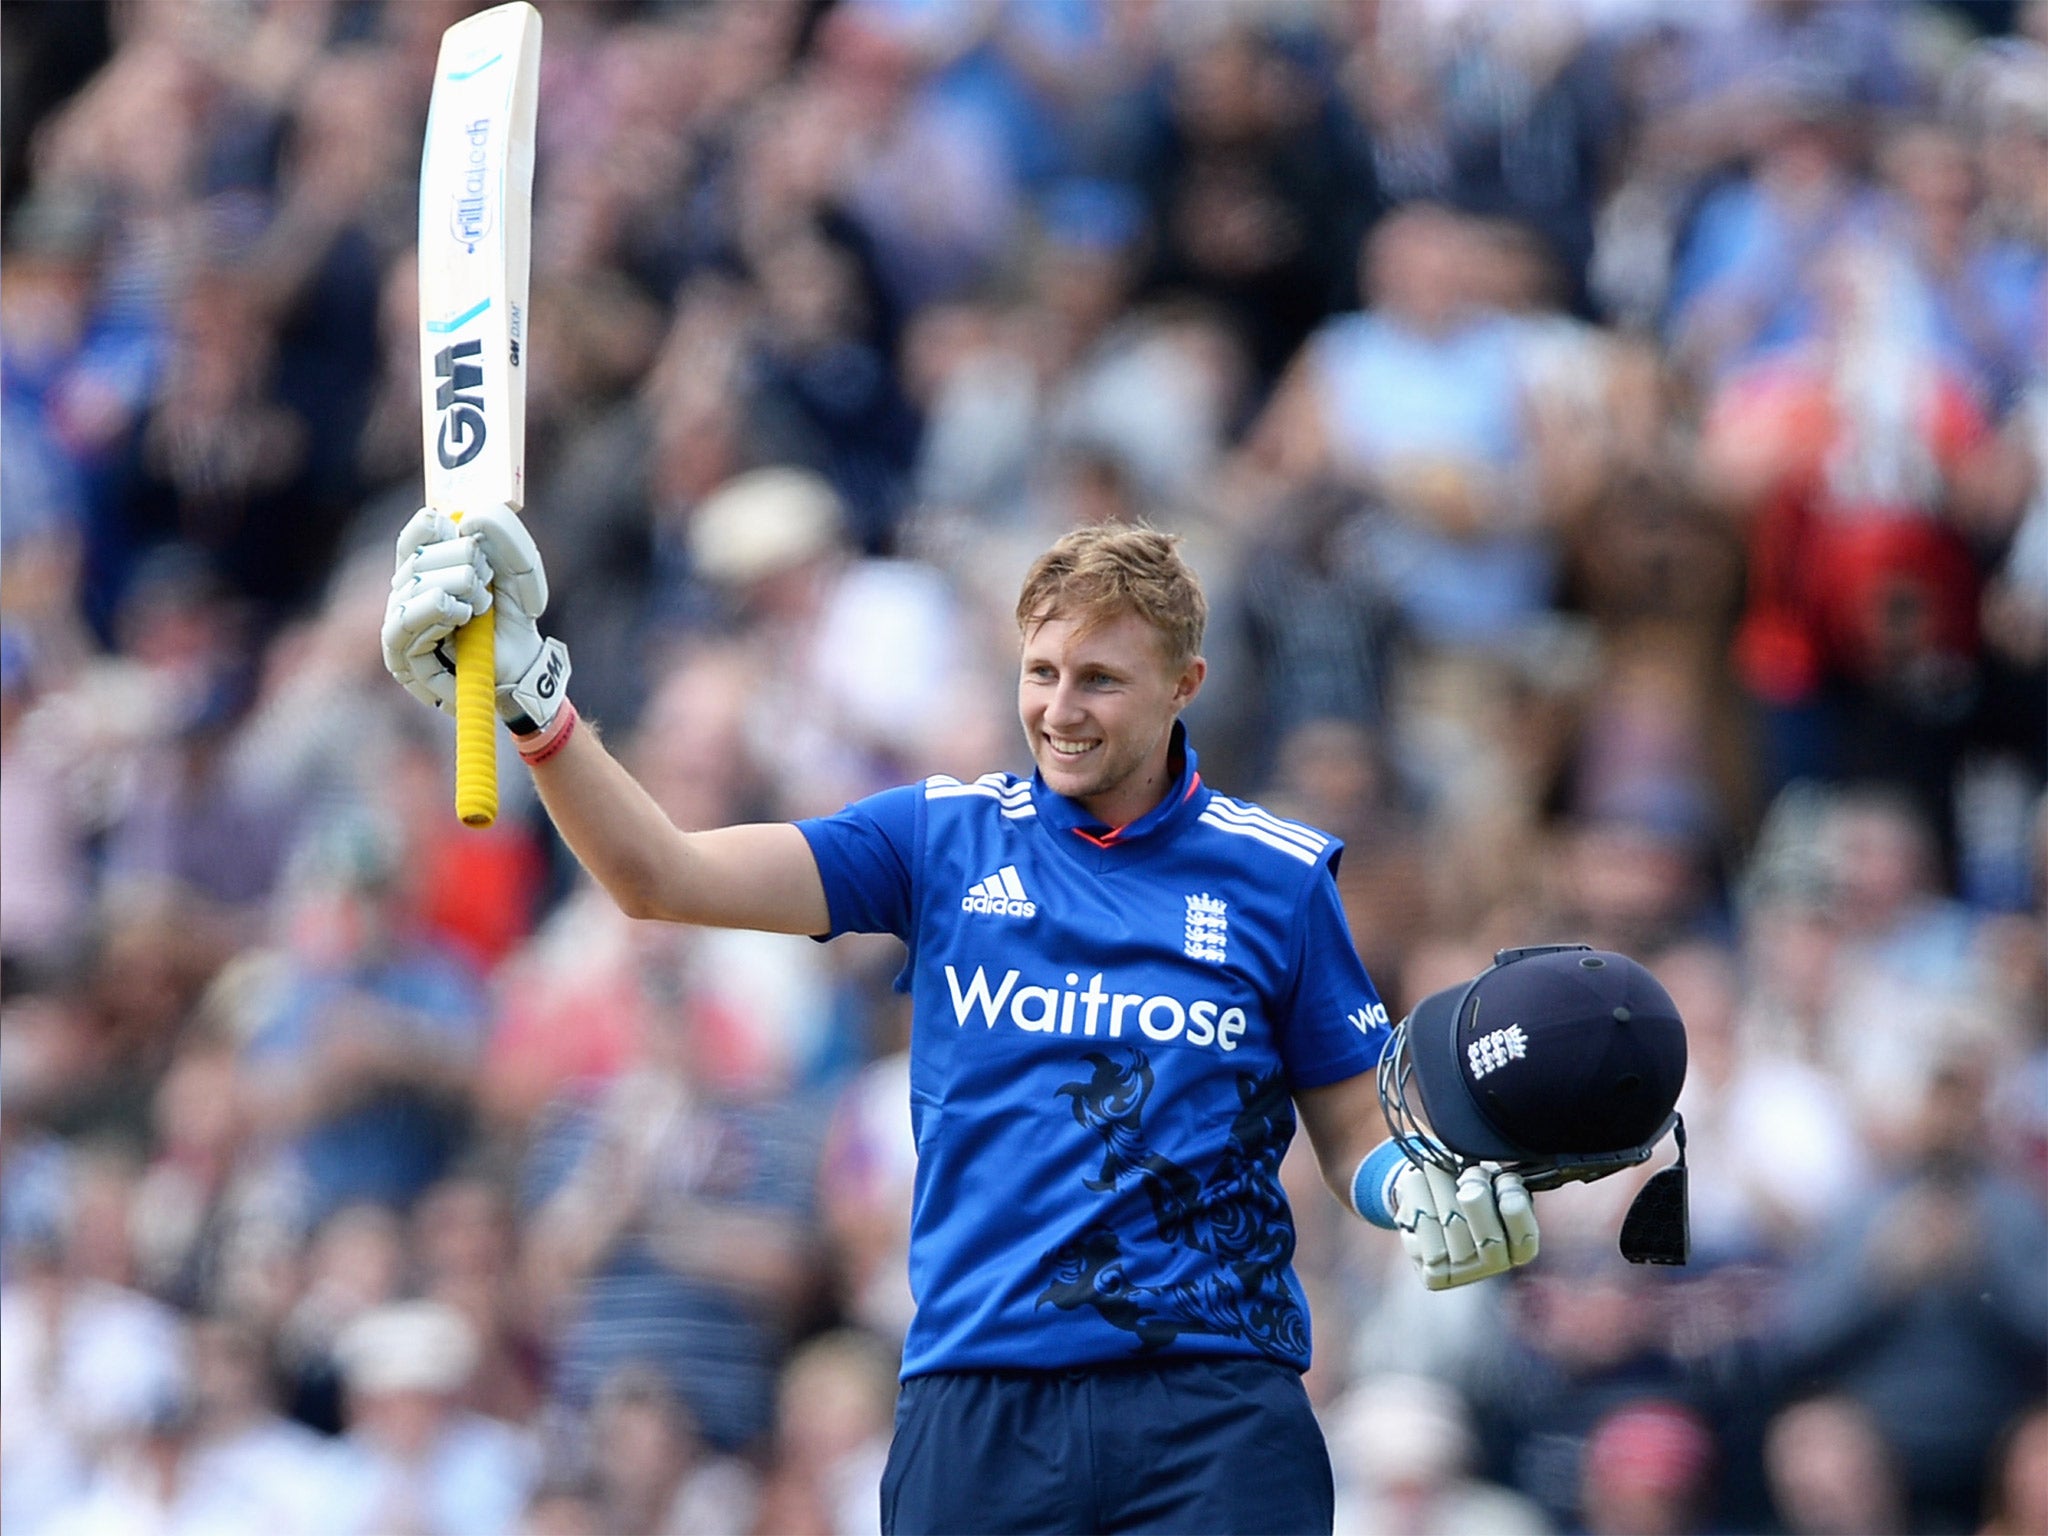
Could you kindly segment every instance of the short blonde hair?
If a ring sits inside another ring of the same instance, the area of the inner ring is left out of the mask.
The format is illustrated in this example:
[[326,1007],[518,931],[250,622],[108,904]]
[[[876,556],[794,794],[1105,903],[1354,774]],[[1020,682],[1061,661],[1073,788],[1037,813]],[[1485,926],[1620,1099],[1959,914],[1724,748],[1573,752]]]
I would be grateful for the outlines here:
[[1018,628],[1027,636],[1053,618],[1074,619],[1085,633],[1133,613],[1159,633],[1170,665],[1179,669],[1199,655],[1207,618],[1207,603],[1198,578],[1178,553],[1179,538],[1148,527],[1107,523],[1074,530],[1063,537],[1035,561],[1025,578],[1016,609]]

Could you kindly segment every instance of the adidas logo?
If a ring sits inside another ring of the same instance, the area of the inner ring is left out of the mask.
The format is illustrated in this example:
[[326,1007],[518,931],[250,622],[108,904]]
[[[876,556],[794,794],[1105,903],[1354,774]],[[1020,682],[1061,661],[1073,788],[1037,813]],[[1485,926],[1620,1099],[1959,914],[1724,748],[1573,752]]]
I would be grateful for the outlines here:
[[1014,865],[1006,865],[1001,870],[972,886],[961,901],[962,911],[998,916],[1029,918],[1035,916],[1038,907],[1028,898]]

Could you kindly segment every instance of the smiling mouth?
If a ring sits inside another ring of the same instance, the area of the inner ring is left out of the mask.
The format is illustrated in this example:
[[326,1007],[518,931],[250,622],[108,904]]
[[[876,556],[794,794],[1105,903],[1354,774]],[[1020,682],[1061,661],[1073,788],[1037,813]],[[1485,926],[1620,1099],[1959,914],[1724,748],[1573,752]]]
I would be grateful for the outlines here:
[[1044,738],[1055,759],[1061,761],[1074,761],[1092,751],[1099,743],[1092,741],[1078,741],[1061,738],[1047,733]]

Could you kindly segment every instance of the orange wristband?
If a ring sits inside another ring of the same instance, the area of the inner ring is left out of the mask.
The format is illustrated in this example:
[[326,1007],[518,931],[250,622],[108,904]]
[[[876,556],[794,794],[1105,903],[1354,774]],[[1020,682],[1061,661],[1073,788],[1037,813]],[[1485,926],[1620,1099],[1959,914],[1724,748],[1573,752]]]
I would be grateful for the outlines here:
[[537,765],[559,752],[572,734],[579,718],[572,702],[565,699],[555,718],[542,730],[531,735],[515,738],[519,756],[530,766]]

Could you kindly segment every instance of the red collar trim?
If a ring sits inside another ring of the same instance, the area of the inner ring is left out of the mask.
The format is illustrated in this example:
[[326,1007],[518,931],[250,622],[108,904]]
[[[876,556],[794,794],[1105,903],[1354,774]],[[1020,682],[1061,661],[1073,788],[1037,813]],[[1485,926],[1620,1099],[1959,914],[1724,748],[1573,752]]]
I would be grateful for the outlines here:
[[[1123,836],[1136,821],[1110,830],[1100,836],[1079,828],[1071,829],[1076,835],[1100,848],[1107,848],[1117,845]],[[1188,786],[1179,803],[1184,803],[1191,798],[1201,783],[1199,771],[1190,775]]]

